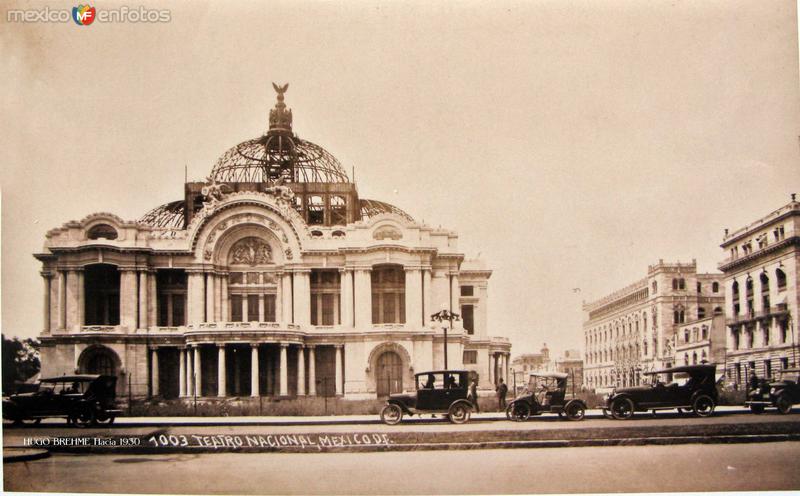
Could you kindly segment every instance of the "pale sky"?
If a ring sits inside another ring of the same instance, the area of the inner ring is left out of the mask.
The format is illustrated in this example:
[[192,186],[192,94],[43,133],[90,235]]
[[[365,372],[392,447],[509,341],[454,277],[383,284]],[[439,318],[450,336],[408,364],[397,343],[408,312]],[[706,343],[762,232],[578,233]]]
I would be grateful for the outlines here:
[[[133,220],[160,204],[181,198],[185,163],[190,179],[202,180],[227,148],[264,133],[275,96],[270,82],[291,83],[285,102],[293,109],[295,133],[330,150],[350,172],[353,167],[361,197],[391,202],[428,224],[457,230],[466,257],[483,257],[494,271],[490,283],[489,333],[511,337],[514,355],[538,350],[545,341],[554,353],[583,346],[581,300],[592,301],[645,276],[648,263],[697,259],[701,271],[714,271],[724,255],[719,247],[724,228],[737,229],[788,202],[790,192],[800,192],[800,101],[798,89],[797,16],[794,1],[464,2],[270,2],[158,3],[146,0],[134,4],[171,10],[171,22],[159,24],[6,23],[6,2],[0,22],[2,123],[2,330],[7,335],[36,336],[42,328],[42,283],[34,253],[42,250],[45,231],[101,210]],[[19,8],[71,8],[73,4],[22,2]]]

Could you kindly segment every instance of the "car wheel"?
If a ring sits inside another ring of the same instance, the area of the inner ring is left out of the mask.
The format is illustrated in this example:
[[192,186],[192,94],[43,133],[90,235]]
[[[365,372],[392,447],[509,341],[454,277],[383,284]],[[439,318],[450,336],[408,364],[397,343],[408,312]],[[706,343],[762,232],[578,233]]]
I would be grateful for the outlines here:
[[[402,419],[403,413],[402,409],[396,404],[388,404],[383,407],[380,413],[380,417],[383,422],[388,425],[395,425],[399,423]],[[113,416],[111,420],[113,423]]]
[[82,410],[75,413],[72,417],[72,423],[78,427],[84,428],[96,424],[96,420],[94,412],[91,408],[87,408]]
[[764,411],[764,406],[762,405],[751,404],[750,407],[750,411],[754,414],[762,414]]
[[524,401],[520,401],[518,402],[511,402],[506,409],[506,415],[509,420],[518,421],[518,422],[527,420],[530,416],[530,406]]
[[583,406],[579,403],[575,402],[567,405],[565,412],[567,419],[571,421],[578,421],[583,420],[585,414],[585,410]]
[[462,424],[466,422],[470,419],[471,410],[468,406],[463,403],[457,403],[453,405],[452,404],[448,412],[448,416],[450,421],[455,424]]
[[626,420],[632,418],[634,414],[634,405],[632,400],[628,398],[617,398],[612,402],[611,409],[611,414],[614,419],[621,420]]
[[782,394],[777,398],[775,403],[779,413],[783,414],[787,414],[791,412],[792,407],[792,403],[786,394]]
[[692,406],[695,414],[700,417],[707,417],[711,415],[715,409],[715,405],[714,401],[710,396],[706,395],[699,395],[694,401]]

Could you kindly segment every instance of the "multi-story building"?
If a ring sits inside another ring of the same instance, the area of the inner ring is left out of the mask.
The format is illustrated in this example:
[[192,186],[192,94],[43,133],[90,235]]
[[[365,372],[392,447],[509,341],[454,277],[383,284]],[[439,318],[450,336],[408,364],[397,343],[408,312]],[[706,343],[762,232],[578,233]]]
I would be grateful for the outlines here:
[[770,377],[775,368],[785,368],[797,364],[797,338],[795,330],[800,294],[798,290],[798,265],[800,261],[800,204],[793,193],[789,203],[750,224],[732,232],[726,232],[721,246],[730,256],[718,266],[724,273],[727,325],[727,379],[734,383],[744,383],[754,370],[759,377]]
[[566,350],[562,356],[555,360],[555,367],[556,371],[567,373],[569,377],[570,387],[574,384],[575,390],[582,388],[584,385],[584,362],[579,351],[577,350]]
[[722,285],[722,274],[697,273],[696,260],[689,263],[666,263],[660,260],[658,264],[649,266],[646,277],[594,302],[584,304],[583,309],[586,314],[584,323],[585,347],[584,379],[587,387],[599,389],[640,384],[642,373],[674,365],[673,340],[677,327],[693,319],[700,319],[723,314],[724,296]]
[[[283,101],[286,87],[277,87],[278,101],[270,113],[267,133],[232,147],[216,162],[206,182],[186,182],[182,199],[157,207],[136,221],[127,221],[108,213],[95,213],[47,232],[44,250],[34,256],[41,261],[44,284],[44,328],[41,334],[42,374],[103,373],[117,376],[120,392],[134,396],[191,397],[342,395],[348,398],[367,398],[413,388],[413,373],[447,366],[477,370],[482,388],[491,389],[510,352],[509,340],[489,335],[487,316],[489,271],[480,261],[465,261],[455,232],[425,225],[393,205],[359,197],[358,190],[342,165],[322,147],[298,137],[292,130],[292,114]],[[443,307],[463,314],[463,320],[442,325],[429,317]]]
[[542,347],[539,353],[527,353],[516,356],[511,362],[511,369],[513,372],[513,377],[519,388],[527,383],[530,372],[538,372],[551,371],[553,366],[549,349],[545,343]]
[[679,326],[674,337],[674,365],[691,365],[705,363],[717,363],[720,374],[724,370],[726,358],[726,334],[725,317],[722,313],[714,316],[692,321]]

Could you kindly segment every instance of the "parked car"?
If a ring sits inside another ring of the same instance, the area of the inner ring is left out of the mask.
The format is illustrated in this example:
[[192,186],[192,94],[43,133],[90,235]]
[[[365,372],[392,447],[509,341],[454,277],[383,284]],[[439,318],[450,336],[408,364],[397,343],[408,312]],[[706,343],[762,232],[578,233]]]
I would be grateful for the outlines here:
[[383,422],[390,425],[394,425],[400,422],[405,414],[411,415],[428,414],[446,414],[450,421],[457,424],[465,423],[469,420],[473,407],[472,403],[467,399],[470,372],[463,370],[440,370],[415,374],[416,393],[399,393],[390,395],[386,404],[380,412],[380,417]]
[[94,425],[98,422],[112,423],[122,411],[115,408],[116,384],[116,377],[104,375],[75,375],[42,379],[39,383],[37,391],[15,394],[3,400],[3,418],[18,424],[30,423],[37,424],[44,418],[57,417],[67,418],[67,423],[81,426]]
[[675,367],[644,373],[652,378],[651,383],[647,385],[615,389],[607,398],[603,414],[618,419],[631,419],[635,411],[650,411],[654,413],[658,410],[673,409],[692,411],[698,416],[705,417],[712,414],[718,402],[718,395],[715,378],[716,364],[704,364]]
[[544,413],[556,413],[560,418],[565,416],[569,420],[581,420],[585,417],[586,405],[582,400],[574,398],[574,392],[571,398],[567,398],[567,392],[568,374],[559,372],[545,372],[541,373],[531,373],[526,391],[524,394],[507,405],[506,415],[509,420],[520,421],[526,420],[533,415],[540,415]]
[[763,412],[765,408],[772,407],[776,408],[780,414],[789,414],[794,404],[800,403],[800,368],[787,368],[777,372],[777,376],[775,381],[762,381],[758,387],[749,391],[747,400],[744,404],[754,413],[759,414]]

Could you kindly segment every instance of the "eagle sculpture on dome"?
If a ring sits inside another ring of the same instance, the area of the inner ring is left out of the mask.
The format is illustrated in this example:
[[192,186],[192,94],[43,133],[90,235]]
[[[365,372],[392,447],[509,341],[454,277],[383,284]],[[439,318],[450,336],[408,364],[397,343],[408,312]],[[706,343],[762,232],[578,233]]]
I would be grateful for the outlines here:
[[279,86],[275,83],[274,82],[272,83],[273,87],[278,94],[278,98],[281,99],[283,98],[283,94],[288,90],[289,84],[289,83],[284,84],[283,86]]

